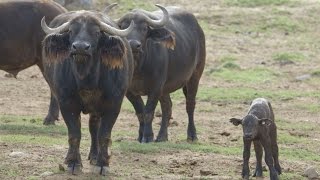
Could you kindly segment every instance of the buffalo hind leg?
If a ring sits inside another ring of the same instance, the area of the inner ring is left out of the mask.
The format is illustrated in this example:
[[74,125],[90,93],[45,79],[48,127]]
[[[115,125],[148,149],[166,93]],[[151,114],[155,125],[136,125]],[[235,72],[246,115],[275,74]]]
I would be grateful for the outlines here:
[[197,89],[198,91],[199,78],[196,77],[198,76],[193,75],[191,78],[183,88],[183,92],[186,98],[186,109],[188,116],[188,121],[187,140],[189,142],[194,142],[198,140],[196,132],[196,130],[194,122],[194,111],[196,102],[195,97],[196,99]]
[[[43,123],[45,125],[53,125],[55,124],[55,120],[58,120],[59,116],[59,106],[58,102],[55,97],[54,97],[52,93],[49,94],[51,95],[49,108],[47,116],[44,118]],[[43,71],[44,73],[42,62],[43,61],[39,60],[40,63],[37,64],[39,68],[43,75],[43,77],[45,77]]]
[[71,102],[64,104],[60,104],[61,106],[61,112],[65,122],[68,129],[68,133],[69,141],[68,139],[69,147],[67,155],[65,159],[65,164],[67,164],[68,168],[68,172],[75,175],[80,173],[82,168],[82,164],[81,159],[79,148],[80,146],[81,134],[80,107],[77,106],[78,102],[72,102],[72,100],[69,101]]
[[51,92],[51,94],[50,103],[48,113],[43,122],[44,125],[53,125],[55,124],[55,120],[58,120],[59,114],[59,107],[58,103],[56,99],[53,95]]
[[133,106],[134,108],[139,121],[139,134],[137,140],[140,142],[142,142],[143,133],[144,125],[144,103],[141,97],[142,96],[132,94],[131,92],[127,92],[126,96]]
[[166,95],[161,96],[159,100],[160,100],[162,114],[162,118],[161,125],[156,141],[156,142],[167,141],[168,141],[168,131],[167,133],[170,117],[171,119],[172,111],[172,102],[169,94],[164,94]]
[[90,159],[90,164],[96,164],[97,162],[98,147],[97,140],[97,136],[100,123],[100,116],[94,115],[95,114],[90,114],[89,123],[89,129],[91,137],[91,146],[88,158],[89,161]]

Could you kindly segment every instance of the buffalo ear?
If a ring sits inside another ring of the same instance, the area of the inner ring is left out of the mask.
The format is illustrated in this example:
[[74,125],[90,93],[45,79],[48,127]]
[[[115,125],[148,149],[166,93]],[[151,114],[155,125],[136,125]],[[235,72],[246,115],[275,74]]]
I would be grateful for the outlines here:
[[232,118],[229,120],[232,124],[233,122],[233,125],[238,126],[240,124],[242,124],[242,120],[237,118]]
[[176,46],[175,33],[165,28],[159,28],[155,29],[151,29],[149,32],[148,37],[155,41],[161,42],[166,48],[174,50],[175,46]]
[[264,119],[259,119],[258,121],[260,125],[264,125],[268,126],[271,125],[271,124],[273,121],[267,118],[262,118]]
[[109,69],[113,69],[117,68],[119,69],[123,68],[123,59],[126,55],[126,52],[127,50],[125,46],[123,40],[118,37],[114,36],[110,36],[108,37],[104,35],[99,41],[99,45],[98,46],[101,58],[102,63],[107,67],[111,68]]
[[52,63],[61,62],[66,59],[69,55],[69,46],[70,48],[69,36],[65,34],[52,34],[47,36],[46,36],[42,43],[42,55],[44,58],[44,62],[48,63]]

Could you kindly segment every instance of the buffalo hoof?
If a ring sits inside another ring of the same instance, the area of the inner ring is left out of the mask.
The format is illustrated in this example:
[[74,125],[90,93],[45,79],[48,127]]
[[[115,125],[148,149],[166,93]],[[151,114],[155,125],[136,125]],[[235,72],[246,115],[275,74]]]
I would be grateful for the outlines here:
[[187,138],[187,142],[191,143],[195,143],[199,141],[198,140],[197,136],[188,136]]
[[262,177],[263,175],[263,173],[261,169],[256,169],[253,175],[253,177]]
[[109,172],[109,167],[107,166],[99,166],[93,165],[92,168],[92,170],[91,170],[93,174],[98,174],[104,176],[106,176]]
[[153,136],[149,136],[151,137],[143,137],[141,141],[141,143],[148,143],[153,142]]
[[155,141],[156,142],[163,142],[168,141],[168,137],[166,136],[158,136]]
[[142,135],[139,135],[137,139],[137,142],[138,140],[141,144],[142,143],[142,139],[143,139]]
[[278,174],[278,175],[282,174],[282,171],[280,165],[278,164],[279,165],[275,165],[275,168]]
[[69,164],[68,167],[68,173],[73,175],[77,175],[81,173],[82,171],[82,165],[81,164],[71,163],[73,164]]
[[55,125],[55,120],[58,120],[58,118],[53,118],[53,117],[48,115],[43,121],[43,125]]
[[243,177],[244,180],[249,180],[249,175],[246,175],[244,176]]

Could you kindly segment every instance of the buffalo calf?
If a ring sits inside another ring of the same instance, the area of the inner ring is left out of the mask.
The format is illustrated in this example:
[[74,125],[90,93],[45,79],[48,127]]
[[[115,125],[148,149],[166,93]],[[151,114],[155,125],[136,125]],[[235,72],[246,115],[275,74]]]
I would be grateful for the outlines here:
[[274,119],[274,114],[270,102],[263,98],[258,98],[253,100],[249,109],[248,113],[245,117],[241,119],[233,118],[230,119],[230,122],[237,126],[241,124],[243,128],[243,140],[244,144],[243,157],[243,162],[242,177],[245,179],[249,179],[249,168],[250,148],[253,140],[256,157],[257,162],[255,171],[253,176],[262,177],[262,156],[263,152],[262,147],[264,148],[265,154],[265,162],[269,168],[271,180],[278,180],[278,174],[281,174],[281,169],[278,158],[278,154],[277,135],[276,125]]

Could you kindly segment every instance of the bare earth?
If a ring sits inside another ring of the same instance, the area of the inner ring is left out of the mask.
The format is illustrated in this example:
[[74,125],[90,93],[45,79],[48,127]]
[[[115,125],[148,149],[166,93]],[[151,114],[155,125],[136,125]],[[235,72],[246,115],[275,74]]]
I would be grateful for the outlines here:
[[[320,13],[320,5],[316,0],[302,1],[302,6],[283,6],[277,7],[291,13],[291,17],[310,24],[306,33],[284,35],[282,32],[261,33],[253,32],[248,33],[239,28],[238,32],[230,33],[220,30],[232,24],[233,28],[237,22],[232,22],[235,14],[246,14],[238,23],[252,25],[261,14],[267,18],[269,12],[272,19],[272,8],[258,7],[252,8],[226,7],[219,1],[193,1],[193,5],[187,1],[179,0],[178,4],[195,13],[198,18],[210,23],[206,26],[207,54],[206,72],[217,67],[219,59],[224,56],[231,54],[237,58],[237,63],[243,69],[258,67],[271,68],[280,75],[274,80],[256,85],[251,83],[231,82],[212,77],[204,73],[200,87],[213,88],[219,87],[233,89],[244,87],[274,91],[289,90],[307,92],[317,92],[320,88],[320,83],[314,83],[320,79],[305,81],[296,81],[295,77],[320,69],[319,64],[320,55],[319,50],[320,35],[316,31],[320,29],[320,24],[317,18],[309,19],[307,13],[312,10]],[[197,152],[188,150],[178,149],[157,153],[149,153],[125,152],[113,150],[110,168],[109,179],[202,179],[240,179],[242,160],[242,155],[225,155],[218,153]],[[11,115],[20,116],[43,117],[47,114],[49,99],[49,89],[38,68],[34,66],[19,73],[17,79],[6,77],[6,72],[0,71],[0,116]],[[249,101],[245,101],[235,103],[216,101],[198,101],[195,114],[195,120],[198,133],[199,143],[207,145],[216,145],[227,147],[241,143],[241,129],[233,126],[227,120],[233,116],[240,117],[246,113]],[[12,143],[2,141],[0,135],[0,164],[13,166],[20,171],[16,179],[25,179],[31,176],[39,177],[43,170],[58,172],[58,166],[63,163],[64,157],[67,151],[67,136],[65,136],[65,142],[54,146],[36,145],[26,143]],[[319,105],[320,99],[313,97],[296,97],[287,99],[272,99],[276,120],[280,119],[294,123],[299,122],[310,122],[319,127],[319,112],[311,112],[299,109],[300,105],[312,104]],[[169,142],[174,143],[179,143],[186,140],[187,118],[184,99],[178,98],[174,100],[172,121],[178,124],[169,126]],[[123,109],[112,132],[132,132],[133,136],[113,137],[113,141],[121,141],[134,142],[138,134],[138,122],[132,110]],[[71,176],[61,172],[45,177],[45,179],[98,179],[98,176],[90,174],[90,165],[86,159],[89,151],[90,138],[87,132],[82,138],[83,143],[81,149],[84,174],[77,176]],[[280,162],[285,173],[294,173],[301,174],[310,164],[320,170],[320,161],[311,161],[287,160],[281,157],[281,148],[289,147],[280,143]],[[277,52],[295,52],[299,51],[306,55],[307,60],[288,65],[282,66],[272,60],[272,55]],[[309,136],[310,143],[315,142],[319,144],[320,138],[320,132],[294,132]],[[28,153],[26,157],[12,158],[8,156],[12,151],[20,151]],[[154,119],[154,131],[156,136],[159,129],[159,116]],[[88,115],[82,115],[83,127],[88,128]],[[255,166],[253,155],[250,161],[252,171]],[[157,3],[170,5],[170,1],[161,0]],[[291,144],[289,148],[298,149],[300,145]],[[61,116],[58,125],[65,126]],[[11,179],[0,174],[1,179]],[[230,133],[229,137],[221,134],[225,132]],[[320,147],[314,151],[320,154]],[[301,41],[304,37],[307,41]],[[267,171],[263,174],[268,175]]]

